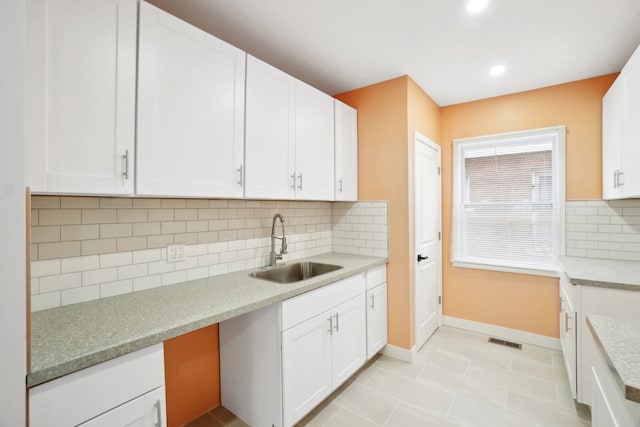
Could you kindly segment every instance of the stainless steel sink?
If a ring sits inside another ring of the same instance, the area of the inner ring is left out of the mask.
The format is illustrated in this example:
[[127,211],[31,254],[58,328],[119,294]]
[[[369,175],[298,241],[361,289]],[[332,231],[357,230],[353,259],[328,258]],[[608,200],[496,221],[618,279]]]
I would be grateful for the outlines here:
[[336,265],[313,262],[306,261],[289,264],[285,264],[249,274],[253,277],[277,283],[292,283],[297,282],[311,278],[337,270],[344,267]]

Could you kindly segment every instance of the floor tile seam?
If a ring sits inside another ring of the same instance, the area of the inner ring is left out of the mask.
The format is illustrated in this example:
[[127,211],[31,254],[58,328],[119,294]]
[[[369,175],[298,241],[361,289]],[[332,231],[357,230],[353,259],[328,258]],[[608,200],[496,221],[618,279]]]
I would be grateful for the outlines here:
[[[409,407],[413,409],[419,413],[423,413],[429,415],[439,418],[440,418],[446,421],[450,421],[443,414],[420,407],[410,402],[402,401],[401,403],[404,405]],[[452,398],[452,400],[450,406],[453,405],[453,401],[455,400],[455,395],[453,400]],[[447,415],[449,414],[448,413],[450,409],[447,410]]]
[[[555,405],[555,408],[569,416],[580,420],[580,417],[578,415],[578,411],[558,405]],[[533,396],[517,391],[512,392],[517,393],[531,400],[537,401],[541,405],[549,404],[553,405],[551,401],[542,400],[537,397]]]
[[546,382],[555,386],[560,385],[566,383],[563,381],[559,382],[555,381],[550,381],[549,379],[543,378],[539,376],[516,370],[511,373],[522,375],[527,377],[536,379],[541,381]]
[[[361,415],[350,408],[339,402],[338,398],[341,395],[339,395],[330,403],[332,403],[339,407],[339,408],[347,410],[377,425],[384,425],[384,423],[380,424],[370,418],[366,415]],[[394,405],[394,410],[403,402],[399,399],[389,396],[378,390],[371,387],[366,386],[362,384],[358,384],[366,388],[370,391],[376,394],[392,401]],[[389,417],[388,415],[385,422]],[[343,392],[347,390],[345,389]]]
[[398,377],[405,380],[415,381],[417,377],[413,378],[407,375],[403,375],[395,372],[394,370],[379,366],[377,368],[396,377]]
[[[477,381],[478,381],[491,385],[501,387],[505,389],[506,389],[508,393],[509,391],[523,394],[527,396],[539,398],[537,396],[523,392],[524,391],[517,390],[512,387],[501,384],[484,379],[469,377]],[[554,387],[554,392],[557,400],[557,393]],[[505,396],[505,406],[506,404],[506,400],[507,396]],[[547,402],[552,402],[552,400],[547,400]]]
[[397,401],[393,409],[386,418],[382,425],[383,426],[387,426],[389,421],[397,411],[399,407],[402,402],[401,401]]
[[[532,420],[530,415],[525,413],[516,411],[512,409],[507,409],[507,412],[509,415],[516,416],[519,418],[523,419],[527,422],[536,427],[552,427],[548,424],[540,423],[540,422],[533,420]],[[578,422],[582,421],[576,417],[574,417]]]
[[[362,386],[368,389],[368,390],[392,401],[395,402],[396,405],[400,403],[407,403],[402,400],[388,394],[383,391],[370,386],[370,385],[359,383]],[[343,407],[342,405],[338,405],[338,406]],[[335,399],[334,402],[335,404]]]
[[[384,424],[380,424],[368,418],[366,418],[358,413],[349,408],[343,406],[338,404],[334,401],[333,404],[336,404],[339,408],[348,412],[352,415],[363,420],[380,427]],[[327,422],[336,416],[337,412],[336,411],[327,421]]]

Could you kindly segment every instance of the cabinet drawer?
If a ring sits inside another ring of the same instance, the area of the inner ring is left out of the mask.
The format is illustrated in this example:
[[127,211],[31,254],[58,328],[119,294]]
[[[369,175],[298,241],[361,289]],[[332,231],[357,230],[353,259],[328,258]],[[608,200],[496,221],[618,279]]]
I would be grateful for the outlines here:
[[29,389],[30,423],[32,427],[45,426],[49,427],[77,425],[126,402],[164,385],[164,366],[163,343],[152,346],[71,374],[33,388]]
[[369,290],[385,282],[386,282],[386,264],[381,266],[377,267],[371,269],[366,272],[366,289]]
[[326,286],[286,300],[282,304],[282,331],[286,330],[300,323],[334,307],[342,302],[357,296],[364,294],[364,289],[365,283],[364,272],[354,276]]

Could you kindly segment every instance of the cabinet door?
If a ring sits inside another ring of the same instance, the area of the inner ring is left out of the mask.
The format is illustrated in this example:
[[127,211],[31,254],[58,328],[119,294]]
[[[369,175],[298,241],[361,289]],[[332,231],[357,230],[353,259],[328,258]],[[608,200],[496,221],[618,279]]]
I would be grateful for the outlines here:
[[249,198],[278,199],[295,199],[295,140],[294,123],[295,81],[291,76],[251,56],[247,56],[246,104],[245,173],[246,182],[245,196]]
[[640,45],[624,67],[622,74],[625,80],[625,107],[626,120],[625,124],[626,132],[622,147],[622,174],[619,179],[623,198],[631,198],[640,197],[640,169],[637,164],[640,164]]
[[575,400],[577,391],[577,384],[576,380],[577,376],[576,337],[577,315],[571,300],[565,289],[572,286],[564,277],[560,279],[560,316],[559,320],[560,330],[560,339],[562,351],[572,396]]
[[361,367],[364,363],[366,359],[366,322],[365,303],[361,295],[360,295],[341,304],[332,310],[333,319],[332,348],[332,383],[334,390]]
[[29,84],[25,86],[26,125],[25,130],[25,165],[26,183],[35,192],[102,194],[129,194],[133,192],[135,112],[137,0],[29,0],[26,9],[26,74]]
[[603,98],[602,148],[603,168],[602,172],[603,184],[603,199],[607,200],[620,198],[622,194],[621,188],[618,184],[619,174],[622,168],[622,142],[625,137],[625,122],[624,99],[626,95],[625,82],[624,76],[620,74]]
[[332,392],[331,352],[331,312],[326,312],[282,332],[283,407],[284,421],[284,426],[291,426],[309,412],[327,396]]
[[334,109],[333,98],[300,81],[295,81],[295,134],[296,154],[295,158],[296,178],[296,199],[307,200],[334,200]]
[[80,425],[82,427],[166,427],[165,400],[165,391],[163,386],[146,394],[124,404]]
[[367,339],[367,360],[373,356],[385,346],[387,342],[387,287],[385,283],[366,292],[366,317]]
[[335,200],[346,201],[357,201],[357,196],[358,154],[357,143],[357,111],[349,106],[339,101],[334,100],[335,118]]
[[244,123],[245,53],[207,33],[143,1],[140,6],[140,29],[138,83],[137,194],[163,196],[237,197],[242,197],[244,142]]

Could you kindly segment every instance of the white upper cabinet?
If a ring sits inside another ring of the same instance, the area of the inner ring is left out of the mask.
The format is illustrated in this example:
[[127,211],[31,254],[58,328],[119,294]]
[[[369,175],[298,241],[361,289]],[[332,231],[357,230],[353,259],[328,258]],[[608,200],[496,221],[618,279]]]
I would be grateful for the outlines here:
[[246,124],[246,183],[245,196],[251,198],[321,200],[333,200],[333,101],[331,97],[297,80],[283,72],[249,55],[247,61]]
[[245,196],[250,198],[295,199],[295,112],[294,108],[295,96],[295,81],[291,76],[249,55],[247,59],[246,94],[246,132],[245,139],[246,181]]
[[143,1],[140,9],[138,84],[137,173],[136,193],[141,195],[215,197],[243,197],[245,52]]
[[28,84],[25,88],[25,172],[26,184],[35,192],[106,194],[133,194],[134,163],[137,0],[27,0],[26,5],[26,52],[25,73]]
[[357,111],[351,107],[337,100],[334,100],[335,110],[335,200],[344,201],[357,201],[357,186],[358,166],[357,135]]
[[640,116],[640,46],[629,60],[616,80],[603,99],[603,133],[602,137],[603,155],[603,199],[632,198],[640,197],[640,168],[636,167],[640,159],[640,120],[636,119]]
[[296,198],[304,200],[334,200],[334,111],[333,98],[300,81],[296,81],[295,88],[295,119],[296,167]]
[[602,154],[603,168],[602,172],[603,184],[603,198],[607,200],[621,198],[622,194],[622,188],[618,184],[619,174],[622,167],[622,143],[624,132],[625,113],[624,115],[625,81],[624,76],[619,76],[608,91],[603,98],[602,146]]

